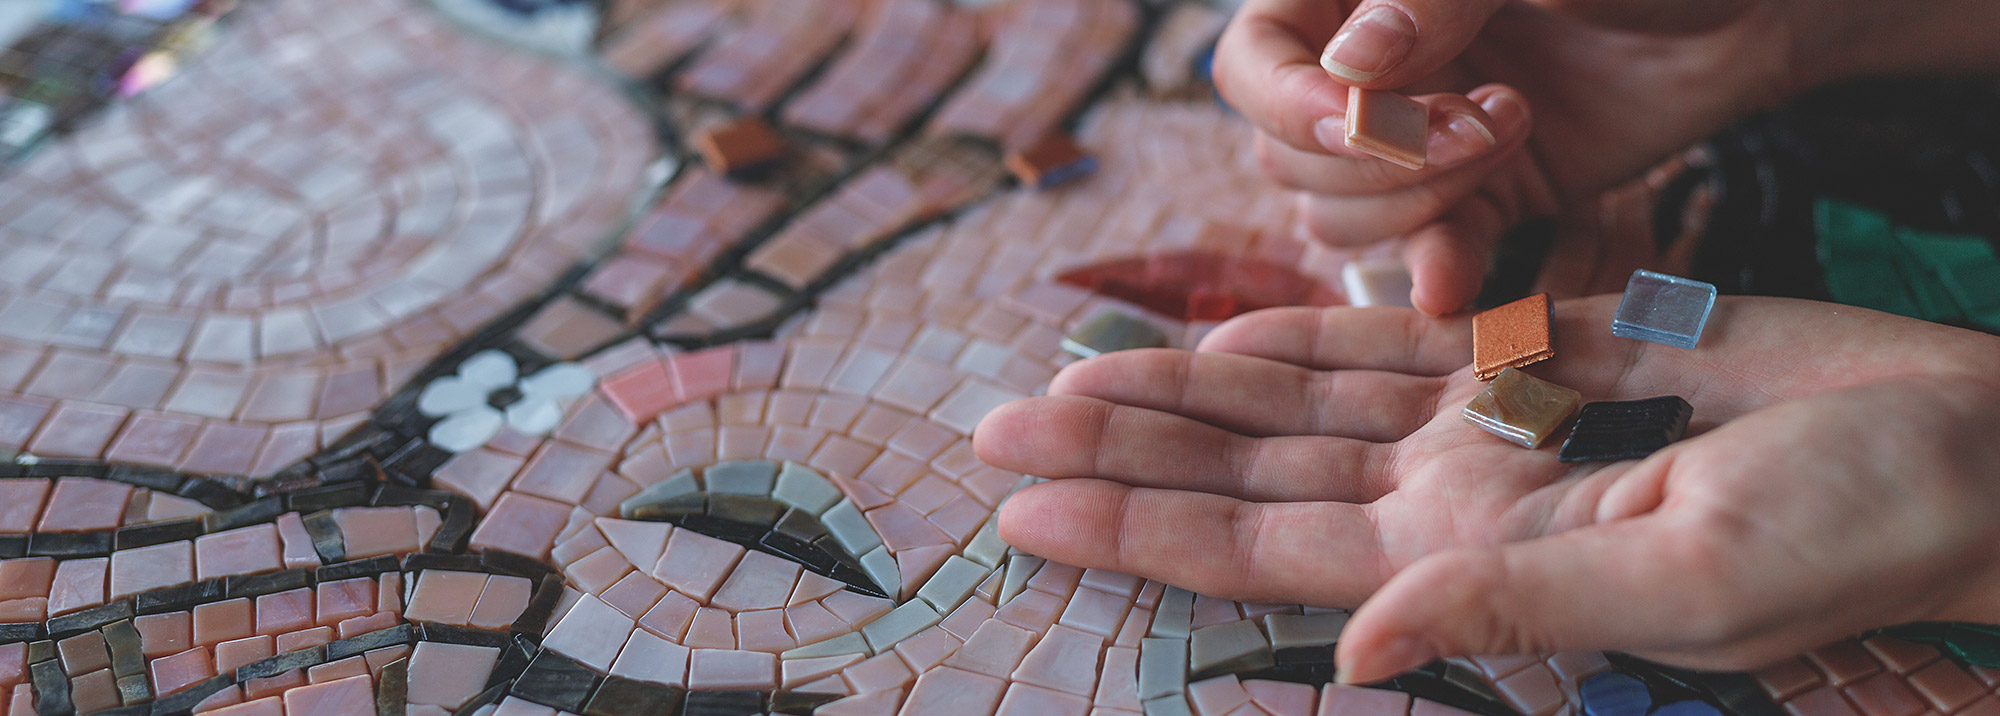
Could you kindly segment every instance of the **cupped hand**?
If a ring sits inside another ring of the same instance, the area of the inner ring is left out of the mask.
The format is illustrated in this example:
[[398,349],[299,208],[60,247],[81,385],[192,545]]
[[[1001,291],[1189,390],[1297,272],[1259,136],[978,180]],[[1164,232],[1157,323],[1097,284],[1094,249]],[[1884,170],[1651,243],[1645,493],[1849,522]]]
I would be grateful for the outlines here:
[[[1299,227],[1312,237],[1337,246],[1361,246],[1399,237],[1414,278],[1413,305],[1434,315],[1460,310],[1476,296],[1494,244],[1516,222],[1537,215],[1567,216],[1589,225],[1596,198],[1750,111],[1775,104],[1818,78],[1809,59],[1823,55],[1840,3],[1739,0],[1248,0],[1227,29],[1216,54],[1216,81],[1224,97],[1259,129],[1257,152],[1267,175],[1300,192]],[[1343,140],[1349,84],[1413,94],[1432,107],[1428,167],[1413,172],[1349,149]]]
[[1367,683],[1444,656],[1615,649],[1696,668],[1750,667],[1873,627],[1922,620],[2000,621],[2000,439],[2000,339],[1860,309],[1781,299],[1724,298],[1699,348],[1690,351],[1610,336],[1614,296],[1556,304],[1556,356],[1528,372],[1582,392],[1587,402],[1681,395],[1695,406],[1689,437],[1642,461],[1566,465],[1555,458],[1561,433],[1537,451],[1518,448],[1464,421],[1460,410],[1487,385],[1471,377],[1469,322],[1396,309],[1274,309],[1237,318],[1214,331],[1196,352],[1156,350],[1115,353],[1074,364],[1058,374],[1047,396],[1012,402],[989,415],[974,436],[980,457],[997,466],[1052,479],[1010,497],[999,518],[1002,537],[1025,551],[1074,565],[1122,571],[1231,599],[1358,608],[1338,647],[1344,678]]

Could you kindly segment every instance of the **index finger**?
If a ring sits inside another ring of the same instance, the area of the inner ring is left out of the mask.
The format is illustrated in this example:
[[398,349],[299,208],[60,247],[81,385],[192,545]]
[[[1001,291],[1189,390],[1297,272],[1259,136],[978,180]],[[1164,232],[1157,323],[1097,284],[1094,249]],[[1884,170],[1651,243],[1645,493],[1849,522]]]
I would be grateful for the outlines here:
[[1346,3],[1293,0],[1249,0],[1237,14],[1223,34],[1216,51],[1215,78],[1217,88],[1231,107],[1281,142],[1303,151],[1326,153],[1329,149],[1315,138],[1314,125],[1324,117],[1346,115],[1347,87],[1335,81],[1319,64],[1320,46],[1340,28],[1347,15]]

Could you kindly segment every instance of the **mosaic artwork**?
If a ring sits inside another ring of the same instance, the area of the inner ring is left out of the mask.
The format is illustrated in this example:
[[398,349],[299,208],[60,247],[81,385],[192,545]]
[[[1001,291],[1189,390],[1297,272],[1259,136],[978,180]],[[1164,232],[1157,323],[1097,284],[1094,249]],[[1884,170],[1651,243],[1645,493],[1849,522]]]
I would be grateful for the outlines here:
[[1215,102],[1200,69],[1227,11],[1196,2],[1116,0],[612,0],[604,4],[591,54],[566,59],[475,32],[420,0],[247,0],[216,26],[212,46],[182,58],[175,77],[81,118],[0,173],[0,442],[12,455],[0,480],[0,714],[356,715],[891,714],[1402,716],[2000,714],[2000,672],[1961,666],[1932,647],[1881,637],[1835,644],[1756,674],[1695,674],[1599,652],[1451,659],[1370,688],[1331,684],[1344,610],[1236,602],[1019,553],[1000,541],[992,515],[1011,491],[1036,479],[981,464],[969,436],[989,409],[1040,392],[1068,361],[1124,348],[1191,345],[1221,320],[1263,306],[1348,304],[1347,255],[1294,239],[1290,198],[1259,178],[1243,123]]

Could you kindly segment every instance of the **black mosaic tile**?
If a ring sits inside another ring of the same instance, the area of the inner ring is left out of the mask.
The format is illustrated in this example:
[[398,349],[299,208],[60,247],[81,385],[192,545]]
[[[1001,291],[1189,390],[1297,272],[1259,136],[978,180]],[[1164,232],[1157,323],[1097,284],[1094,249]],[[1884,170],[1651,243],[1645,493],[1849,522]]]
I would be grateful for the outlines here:
[[680,709],[685,691],[672,686],[614,676],[607,676],[581,712],[582,716],[652,716],[658,714],[672,714]]
[[1388,686],[1413,696],[1456,708],[1481,716],[1522,716],[1519,712],[1501,702],[1488,699],[1459,687],[1434,674],[1419,672],[1411,672],[1398,677],[1389,682]]
[[154,696],[150,683],[146,674],[134,674],[118,677],[115,682],[122,703],[131,706],[142,707],[137,713],[148,713],[150,709],[149,705]]
[[140,634],[131,620],[122,620],[105,626],[102,630],[103,635],[111,656],[113,675],[120,678],[135,675],[144,675],[147,671],[147,663],[144,657]]
[[[509,681],[491,687],[476,695],[461,707],[455,714],[480,714],[481,710],[498,703],[507,697],[513,683]],[[377,716],[382,716],[379,712]],[[489,709],[486,713],[490,713]]]
[[771,713],[804,715],[810,714],[819,707],[843,698],[842,694],[813,693],[790,691],[777,691],[770,695],[768,709]]
[[327,661],[335,661],[379,648],[410,644],[415,641],[416,631],[409,623],[393,626],[330,642],[324,645]]
[[359,577],[373,577],[383,573],[401,570],[401,561],[392,555],[383,555],[365,559],[322,566],[314,572],[314,580],[321,583]]
[[96,557],[108,555],[112,550],[115,532],[110,531],[96,532],[58,533],[39,533],[30,535],[27,550],[27,556],[37,556],[63,558]]
[[174,492],[179,496],[198,501],[213,509],[228,509],[245,503],[249,499],[223,483],[209,478],[192,478],[183,483]]
[[508,646],[512,641],[509,633],[472,627],[431,622],[417,622],[419,640],[465,645],[500,648]]
[[330,564],[345,560],[344,543],[337,524],[333,520],[330,512],[316,512],[304,516],[303,521],[304,526],[313,541],[313,545],[322,562]]
[[210,513],[202,517],[204,529],[211,533],[224,531],[252,525],[269,524],[286,511],[284,499],[274,496],[258,499],[242,505]]
[[764,535],[759,543],[763,550],[796,561],[809,570],[822,575],[828,575],[841,564],[832,556],[815,546],[792,536],[773,531]]
[[768,523],[763,525],[751,524],[704,515],[687,515],[672,521],[678,525],[705,535],[747,547],[755,547],[768,530]]
[[556,573],[555,569],[546,563],[533,558],[499,549],[488,548],[481,551],[480,557],[482,565],[486,570],[514,576],[525,577],[538,582],[545,576]]
[[353,459],[322,466],[318,474],[320,481],[325,484],[348,483],[367,483],[375,480],[379,472],[376,467],[365,459]]
[[404,558],[403,565],[404,571],[418,571],[432,569],[458,571],[480,571],[483,565],[480,555],[466,554],[413,553]]
[[71,694],[69,681],[60,663],[55,660],[46,660],[30,665],[29,670],[36,708],[38,714],[66,714],[74,711],[71,699]]
[[225,578],[225,591],[227,598],[248,597],[261,596],[308,586],[312,583],[311,572],[303,567],[274,572],[246,575],[236,575]]
[[561,598],[563,581],[561,575],[548,575],[537,586],[529,603],[510,628],[513,633],[538,635],[542,634]]
[[61,638],[85,631],[98,629],[113,622],[132,619],[135,615],[134,602],[130,599],[120,599],[102,605],[52,618],[46,622],[48,633],[55,638]]
[[505,683],[511,683],[524,671],[539,651],[537,644],[525,636],[516,634],[508,645],[502,651],[485,685],[489,688]]
[[278,654],[243,666],[235,670],[234,677],[240,681],[272,676],[296,669],[308,668],[327,662],[326,650],[322,644]]
[[588,702],[598,683],[598,675],[587,666],[549,650],[542,650],[515,681],[509,693],[520,698],[564,711],[577,712]]
[[0,535],[0,559],[10,559],[26,556],[29,539],[29,535]]
[[226,579],[210,579],[150,590],[135,595],[135,612],[144,615],[189,609],[197,605],[220,600],[226,597]]
[[461,550],[475,526],[477,512],[472,502],[462,496],[452,495],[446,502],[446,506],[442,508],[441,523],[424,549],[431,552],[447,552]]
[[424,481],[452,457],[451,453],[432,446],[425,440],[412,440],[405,443],[381,462],[384,470]]
[[22,476],[55,478],[64,477],[80,477],[103,478],[109,475],[109,466],[102,463],[82,461],[42,459],[22,466]]
[[452,495],[432,490],[419,489],[400,485],[384,483],[376,486],[368,501],[368,505],[380,507],[401,506],[427,506],[442,511],[450,504]]
[[368,502],[370,495],[370,485],[363,482],[343,482],[290,493],[282,497],[286,507],[291,511],[306,513],[324,510],[364,505]]
[[41,639],[46,636],[43,625],[35,622],[15,623],[0,624],[0,643],[13,643]]
[[221,690],[228,688],[236,683],[231,675],[223,674],[204,680],[175,693],[161,697],[152,702],[150,713],[159,716],[178,716],[191,712],[194,707]]
[[403,657],[383,666],[375,682],[375,709],[377,716],[402,716],[407,713],[409,658]]
[[1562,446],[1559,457],[1562,462],[1608,462],[1643,458],[1679,440],[1685,433],[1693,407],[1684,399],[1672,395],[1637,401],[1608,401],[1589,403],[1582,408],[1569,437]]
[[755,691],[695,691],[686,694],[682,716],[745,716],[764,713],[765,701],[763,693]]
[[130,466],[112,466],[105,478],[115,481],[166,493],[176,494],[187,478],[179,473],[163,470]]
[[174,521],[146,524],[120,528],[115,532],[114,547],[118,550],[133,549],[184,540],[191,540],[204,534],[203,521],[198,518]]
[[628,519],[650,521],[666,521],[673,522],[689,516],[707,514],[707,494],[698,492],[634,506],[624,517]]

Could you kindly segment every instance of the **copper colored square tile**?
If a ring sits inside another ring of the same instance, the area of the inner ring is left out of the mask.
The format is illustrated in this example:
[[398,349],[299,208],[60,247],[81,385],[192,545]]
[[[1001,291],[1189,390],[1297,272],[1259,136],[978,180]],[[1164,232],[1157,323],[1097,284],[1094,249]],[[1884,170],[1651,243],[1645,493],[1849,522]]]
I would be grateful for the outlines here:
[[1550,328],[1550,303],[1547,294],[1539,294],[1479,313],[1473,320],[1475,378],[1488,381],[1507,368],[1519,368],[1551,358],[1554,354]]
[[751,116],[707,128],[697,133],[693,140],[694,147],[709,167],[723,173],[736,174],[765,167],[781,158],[784,151],[784,142],[763,119]]
[[1350,87],[1345,141],[1348,146],[1410,170],[1422,169],[1425,164],[1429,108],[1420,102],[1392,92]]

